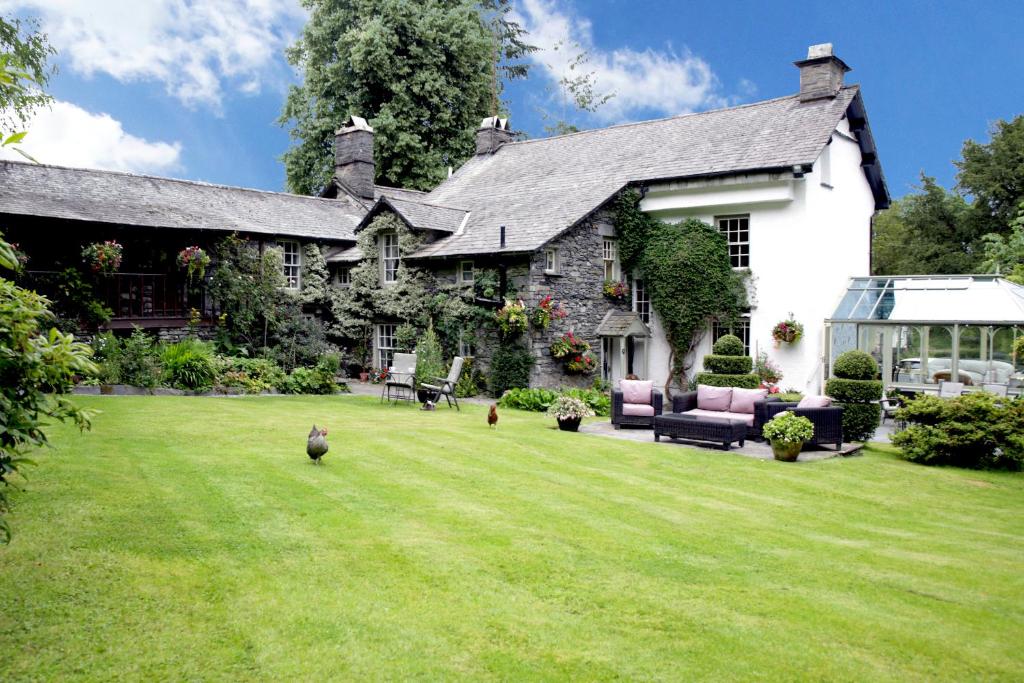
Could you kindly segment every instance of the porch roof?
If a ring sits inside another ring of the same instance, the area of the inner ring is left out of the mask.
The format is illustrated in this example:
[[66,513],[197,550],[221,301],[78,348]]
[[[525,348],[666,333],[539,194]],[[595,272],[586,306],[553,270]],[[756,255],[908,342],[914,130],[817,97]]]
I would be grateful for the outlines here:
[[596,332],[597,336],[606,337],[617,337],[636,336],[647,337],[651,336],[649,327],[644,323],[636,312],[616,310],[609,310],[605,315]]

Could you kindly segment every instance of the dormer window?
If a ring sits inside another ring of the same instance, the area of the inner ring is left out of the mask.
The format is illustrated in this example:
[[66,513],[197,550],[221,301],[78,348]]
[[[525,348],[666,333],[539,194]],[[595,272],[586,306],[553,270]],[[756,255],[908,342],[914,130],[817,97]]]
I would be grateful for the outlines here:
[[384,284],[389,284],[397,281],[397,274],[400,261],[400,256],[398,238],[397,233],[391,232],[387,232],[380,235],[381,260],[381,279]]

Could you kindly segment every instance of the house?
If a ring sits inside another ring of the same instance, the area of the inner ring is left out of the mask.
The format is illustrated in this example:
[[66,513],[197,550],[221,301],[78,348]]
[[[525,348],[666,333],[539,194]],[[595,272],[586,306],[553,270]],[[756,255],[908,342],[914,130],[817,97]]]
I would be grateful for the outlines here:
[[[752,271],[754,288],[749,316],[732,328],[711,322],[698,358],[708,351],[714,339],[732,330],[754,355],[766,350],[785,373],[784,386],[816,391],[824,379],[825,323],[849,278],[869,271],[871,220],[875,211],[888,206],[889,198],[859,86],[842,83],[848,68],[827,45],[818,45],[797,63],[800,89],[793,95],[739,106],[534,140],[516,140],[507,119],[486,117],[477,133],[476,154],[441,184],[426,194],[374,185],[373,128],[354,115],[336,133],[336,177],[318,198],[122,174],[5,163],[0,166],[0,217],[9,227],[8,236],[34,255],[67,241],[79,249],[85,237],[138,239],[140,252],[166,253],[232,230],[284,248],[290,285],[300,288],[301,244],[321,245],[338,287],[349,287],[356,268],[373,260],[381,290],[395,285],[405,264],[429,273],[439,282],[471,289],[480,272],[497,273],[500,296],[516,296],[532,307],[550,294],[568,314],[545,330],[532,330],[519,342],[533,354],[532,386],[557,386],[590,380],[566,375],[548,350],[554,338],[570,329],[600,354],[602,375],[612,381],[631,373],[661,381],[668,375],[668,346],[641,279],[620,270],[611,204],[626,187],[640,190],[643,210],[667,222],[696,217],[718,228],[727,238],[733,267]],[[171,286],[181,305],[164,315],[154,307],[116,307],[114,325],[152,320],[161,330],[179,323],[188,302]],[[380,313],[373,322],[374,365],[386,366],[395,348],[400,319]],[[131,265],[117,302],[145,299],[146,281],[130,282],[152,270],[167,274],[167,259],[143,258]],[[370,255],[356,243],[381,215],[396,218],[416,246],[404,253],[396,231],[374,234]],[[805,337],[797,344],[775,349],[770,334],[773,324],[792,315],[805,326]],[[461,344],[485,368],[498,340],[493,331],[479,329]],[[601,292],[606,279],[629,283],[626,301],[610,301]]]

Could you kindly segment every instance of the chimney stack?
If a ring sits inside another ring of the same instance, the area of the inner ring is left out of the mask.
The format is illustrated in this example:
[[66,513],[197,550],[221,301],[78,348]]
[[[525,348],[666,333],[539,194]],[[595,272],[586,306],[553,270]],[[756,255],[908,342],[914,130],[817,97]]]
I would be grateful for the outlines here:
[[482,122],[476,134],[476,155],[492,154],[504,144],[512,141],[513,137],[508,120],[497,117],[486,117]]
[[845,73],[851,70],[843,61],[834,55],[832,43],[810,45],[806,59],[794,62],[800,71],[800,102],[806,102],[826,98],[834,98],[842,87]]
[[364,118],[352,115],[346,119],[342,127],[336,131],[335,148],[335,178],[351,193],[362,199],[373,200],[374,196],[375,165],[373,147],[373,130]]

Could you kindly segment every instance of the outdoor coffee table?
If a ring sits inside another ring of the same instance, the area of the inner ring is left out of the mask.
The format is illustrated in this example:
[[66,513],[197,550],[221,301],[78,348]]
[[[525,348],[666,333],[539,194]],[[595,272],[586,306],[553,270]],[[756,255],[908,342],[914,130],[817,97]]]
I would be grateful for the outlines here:
[[744,421],[719,418],[700,417],[677,413],[669,413],[654,417],[654,438],[657,443],[662,435],[674,438],[716,442],[722,444],[724,450],[729,450],[732,442],[739,441],[739,447],[743,447],[748,427]]

